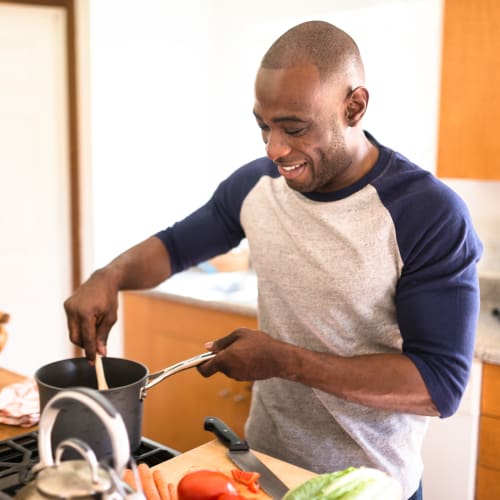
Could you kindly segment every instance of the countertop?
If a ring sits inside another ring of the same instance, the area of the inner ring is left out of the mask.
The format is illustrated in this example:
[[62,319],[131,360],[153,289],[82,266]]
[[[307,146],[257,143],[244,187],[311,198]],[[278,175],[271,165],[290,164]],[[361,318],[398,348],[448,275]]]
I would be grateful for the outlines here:
[[175,275],[154,289],[145,293],[164,296],[172,300],[188,303],[192,303],[206,307],[253,316],[257,315],[257,277],[253,271],[239,272],[206,272],[194,268]]
[[[254,271],[242,272],[234,272],[210,273],[194,268],[193,269],[177,274],[153,290],[145,293],[161,296],[180,302],[192,303],[206,307],[253,316],[257,316],[257,279]],[[485,273],[480,276],[481,300],[481,309],[478,324],[475,353],[476,358],[486,363],[500,364],[500,320],[491,313],[495,307],[500,307],[500,273]]]

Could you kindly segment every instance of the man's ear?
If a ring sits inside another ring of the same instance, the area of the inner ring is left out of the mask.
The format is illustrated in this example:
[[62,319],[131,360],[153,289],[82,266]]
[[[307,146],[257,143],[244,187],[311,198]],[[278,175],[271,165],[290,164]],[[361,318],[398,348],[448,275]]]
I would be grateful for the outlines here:
[[367,89],[362,86],[358,86],[350,92],[346,98],[345,113],[346,124],[350,127],[354,127],[360,122],[366,111],[369,99],[369,94]]

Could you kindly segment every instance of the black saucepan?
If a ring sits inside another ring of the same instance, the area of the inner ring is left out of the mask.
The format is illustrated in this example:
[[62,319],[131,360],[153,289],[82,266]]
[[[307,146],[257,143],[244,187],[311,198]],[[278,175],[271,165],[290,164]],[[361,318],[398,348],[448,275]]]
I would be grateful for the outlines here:
[[[208,352],[183,361],[150,375],[146,366],[138,362],[120,358],[104,357],[102,361],[109,389],[100,391],[114,406],[124,420],[129,438],[131,453],[140,446],[142,432],[143,402],[148,389],[175,373],[197,365],[213,357],[214,353]],[[112,447],[108,434],[101,421],[81,403],[76,401],[60,411],[52,431],[52,444],[53,450],[62,440],[70,438],[78,438],[87,443],[99,459],[109,459],[112,455]],[[34,375],[39,391],[41,411],[55,394],[62,390],[72,387],[88,387],[97,389],[96,369],[83,358],[72,358],[54,362],[38,369]]]

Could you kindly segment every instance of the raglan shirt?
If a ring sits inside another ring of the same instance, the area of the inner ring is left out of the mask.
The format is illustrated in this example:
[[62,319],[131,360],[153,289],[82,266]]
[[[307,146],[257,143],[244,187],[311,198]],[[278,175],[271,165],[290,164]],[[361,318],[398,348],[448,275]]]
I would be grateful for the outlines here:
[[[221,183],[208,203],[182,221],[157,234],[169,251],[173,272],[180,271],[230,249],[246,237],[258,282],[258,327],[275,338],[316,351],[348,356],[376,353],[403,353],[415,363],[442,418],[455,413],[468,380],[473,352],[479,300],[476,264],[482,249],[464,202],[443,183],[399,154],[379,144],[367,133],[380,152],[377,162],[364,177],[351,186],[331,193],[301,193],[289,188],[271,160],[263,157],[240,168]],[[365,465],[385,470],[401,482],[406,499],[415,492],[422,474],[421,445],[429,417],[380,410],[343,400],[326,392],[283,379],[275,378],[254,382],[250,414],[245,426],[250,447],[318,473]]]

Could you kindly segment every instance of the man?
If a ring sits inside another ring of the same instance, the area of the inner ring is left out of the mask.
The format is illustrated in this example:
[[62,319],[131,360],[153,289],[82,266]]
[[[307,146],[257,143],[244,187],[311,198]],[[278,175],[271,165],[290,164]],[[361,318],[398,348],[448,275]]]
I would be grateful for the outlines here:
[[246,236],[259,285],[259,331],[240,329],[205,345],[218,355],[198,368],[205,377],[219,371],[234,379],[255,381],[246,433],[251,447],[320,473],[363,464],[383,469],[401,481],[405,497],[421,498],[420,481],[422,470],[420,451],[428,416],[450,416],[457,408],[469,376],[479,304],[476,264],[482,250],[463,202],[443,184],[399,154],[380,144],[360,126],[369,101],[358,47],[346,33],[327,23],[316,21],[295,26],[276,41],[264,56],[256,77],[254,114],[266,147],[267,156],[243,166],[221,183],[208,203],[182,221],[135,246],[92,275],[65,303],[71,340],[84,348],[90,361],[97,351],[105,355],[108,332],[116,318],[118,290],[153,287],[177,272],[233,248]]

